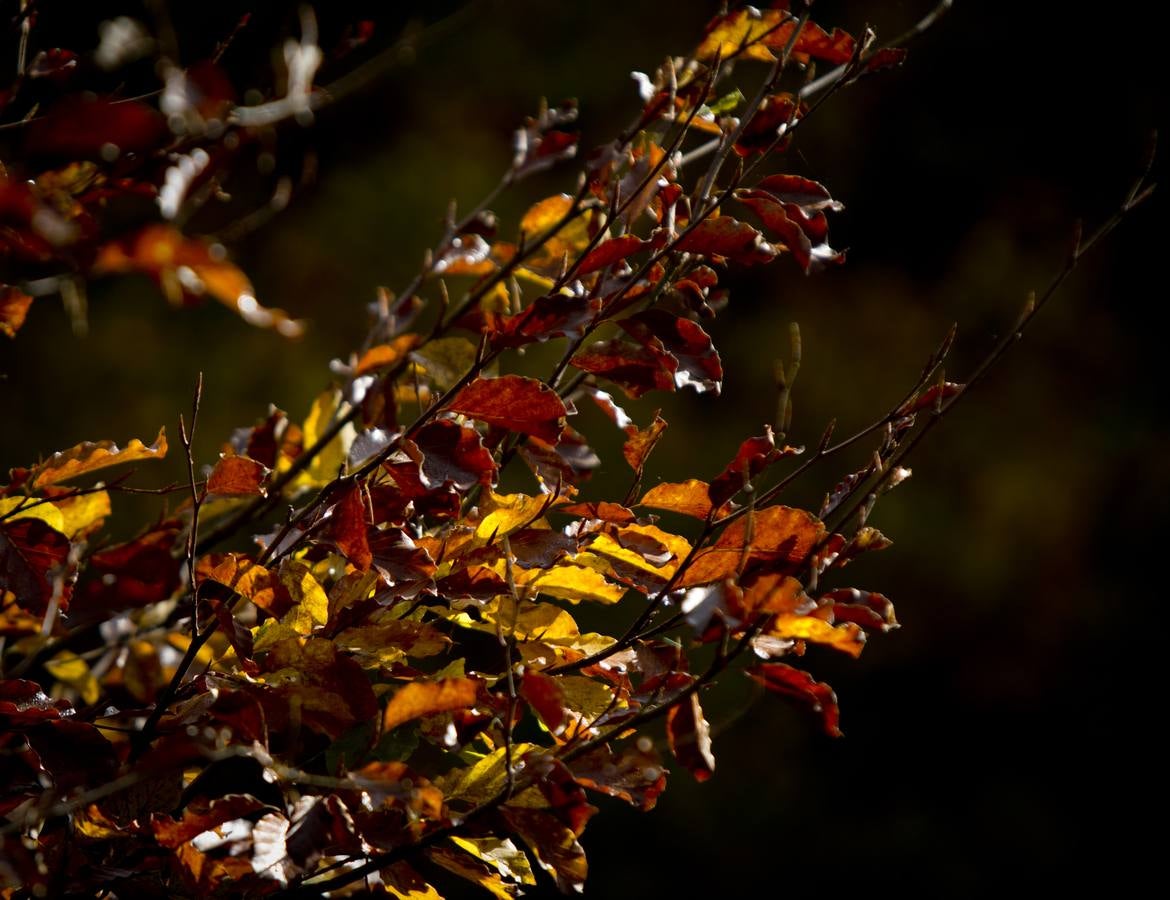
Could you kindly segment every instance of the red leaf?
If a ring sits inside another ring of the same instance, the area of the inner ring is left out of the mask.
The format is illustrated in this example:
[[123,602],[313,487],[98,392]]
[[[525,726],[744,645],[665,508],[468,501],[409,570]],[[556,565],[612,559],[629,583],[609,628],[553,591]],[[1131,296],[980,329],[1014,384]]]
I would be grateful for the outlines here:
[[835,693],[828,684],[816,681],[809,673],[782,663],[762,663],[747,670],[746,674],[771,691],[795,699],[819,717],[824,730],[830,737],[840,737],[842,733],[839,728],[839,710]]
[[781,450],[776,447],[771,427],[766,427],[764,435],[747,439],[742,443],[735,456],[722,473],[711,482],[709,492],[711,503],[716,506],[720,506],[742,488],[745,481],[758,475],[770,464],[783,456],[794,455],[800,451],[795,448],[786,446]]
[[96,553],[89,561],[89,571],[96,576],[83,585],[76,604],[91,612],[107,613],[119,610],[142,607],[169,598],[180,583],[180,562],[173,552],[182,529],[175,521],[161,523],[152,530],[130,541]]
[[421,472],[433,488],[451,483],[459,491],[467,490],[478,483],[488,487],[495,482],[498,467],[476,431],[448,419],[437,419],[424,426],[415,437],[414,444],[422,455]]
[[720,358],[710,337],[700,325],[688,319],[675,316],[661,310],[650,309],[621,320],[618,324],[629,334],[648,348],[655,342],[659,342],[677,362],[677,368],[672,372],[675,385],[679,388],[689,385],[700,393],[710,390],[719,395],[723,373]]
[[542,674],[534,670],[527,670],[521,680],[520,693],[553,734],[559,734],[565,720],[565,697],[556,678]]
[[676,243],[676,250],[710,257],[718,261],[725,258],[739,264],[745,265],[770,262],[776,255],[775,250],[756,229],[729,216],[712,216],[700,222]]
[[372,562],[372,555],[367,534],[367,510],[361,484],[351,483],[332,509],[330,517],[330,532],[334,542],[343,555],[357,568],[362,571],[368,570]]
[[602,376],[618,385],[629,396],[636,399],[651,390],[674,391],[674,371],[677,367],[677,362],[665,352],[617,339],[595,342],[570,360],[574,366],[589,373]]
[[647,246],[649,242],[631,234],[628,234],[602,241],[585,256],[578,267],[577,274],[584,275],[604,268],[626,258]]
[[58,577],[62,578],[60,602],[61,612],[68,608],[71,583],[67,576],[70,540],[38,518],[25,518],[0,523],[0,593],[11,590],[18,605],[37,615],[43,615],[58,589],[56,582]]
[[461,390],[451,402],[450,409],[495,426],[535,436],[554,444],[564,427],[567,411],[559,396],[546,385],[537,380],[516,375],[505,375],[497,378],[477,378]]
[[131,153],[141,154],[159,146],[169,138],[170,132],[161,114],[150,106],[137,101],[120,101],[78,94],[69,96],[56,103],[47,113],[30,121],[25,130],[25,151],[32,156],[45,156],[69,160],[85,159],[99,161]]
[[557,293],[540,297],[518,314],[504,318],[495,324],[491,339],[494,346],[503,347],[519,347],[529,343],[542,342],[556,336],[580,337],[601,309],[601,300],[594,298]]

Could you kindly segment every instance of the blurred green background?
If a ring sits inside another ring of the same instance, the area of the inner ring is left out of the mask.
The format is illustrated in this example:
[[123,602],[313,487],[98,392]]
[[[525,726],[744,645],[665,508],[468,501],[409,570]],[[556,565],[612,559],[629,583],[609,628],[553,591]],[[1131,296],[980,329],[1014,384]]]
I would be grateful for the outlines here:
[[[768,894],[808,887],[830,895],[854,885],[928,887],[948,895],[1019,881],[1127,883],[1154,847],[1155,833],[1135,813],[1160,810],[1166,784],[1156,725],[1162,560],[1156,546],[1167,496],[1161,199],[1157,196],[1080,269],[1021,345],[916,455],[914,478],[879,504],[873,520],[896,545],[849,568],[850,583],[889,594],[904,627],[871,643],[860,662],[810,653],[809,668],[837,688],[846,738],[831,742],[797,711],[731,683],[710,703],[718,774],[703,787],[678,772],[656,811],[646,816],[607,802],[583,838],[592,864],[588,896]],[[960,380],[1063,261],[1076,217],[1093,224],[1111,212],[1136,173],[1146,136],[1166,108],[1155,74],[1162,40],[1132,1],[1088,15],[1059,4],[960,4],[913,48],[905,68],[867,80],[834,99],[801,130],[784,168],[823,181],[848,208],[833,221],[834,245],[850,248],[846,267],[807,279],[788,261],[731,277],[732,305],[712,329],[727,372],[723,398],[676,395],[626,405],[644,422],[659,404],[672,424],[651,465],[651,478],[709,477],[774,414],[770,367],[794,319],[805,336],[791,440],[813,444],[830,417],[848,434],[895,403],[952,322],[961,326],[948,377]],[[359,342],[376,285],[403,286],[438,233],[447,198],[473,205],[508,164],[511,129],[545,97],[581,99],[584,148],[607,141],[638,109],[631,72],[692,47],[715,4],[628,1],[578,4],[479,2],[447,18],[459,4],[331,4],[322,21],[372,14],[383,45],[409,26],[447,19],[413,54],[347,102],[323,112],[312,130],[282,136],[275,155],[294,172],[311,152],[318,175],[284,214],[230,247],[264,301],[311,320],[311,334],[298,344],[249,328],[217,304],[172,311],[145,280],[121,279],[92,286],[88,338],[76,339],[55,301],[37,301],[18,340],[0,344],[0,465],[19,465],[84,439],[148,437],[187,408],[197,371],[207,377],[197,450],[209,462],[230,430],[261,416],[271,401],[298,417],[328,379],[327,364]],[[820,23],[895,36],[925,11],[928,3],[820,2]],[[538,197],[572,185],[572,165],[507,196],[497,207],[506,226]],[[188,4],[172,10],[178,36],[196,59],[216,25]],[[865,454],[824,464],[787,502],[811,505]],[[591,497],[627,478],[613,441],[597,441],[606,463]],[[293,5],[263,20],[272,47],[296,19]],[[174,453],[167,472],[143,473],[157,483],[183,475]],[[605,434],[600,418],[582,416],[587,434]],[[225,4],[212,16],[230,22],[242,4]]]

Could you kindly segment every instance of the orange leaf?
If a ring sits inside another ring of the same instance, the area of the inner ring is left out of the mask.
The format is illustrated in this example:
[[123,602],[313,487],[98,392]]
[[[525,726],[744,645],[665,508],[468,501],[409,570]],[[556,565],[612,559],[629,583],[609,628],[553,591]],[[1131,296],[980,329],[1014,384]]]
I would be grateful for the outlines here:
[[679,483],[666,482],[659,484],[647,491],[639,501],[639,505],[670,511],[705,520],[711,512],[712,506],[706,482],[696,479],[689,479]]
[[107,244],[100,249],[92,268],[94,274],[140,271],[154,277],[171,302],[180,302],[187,297],[199,298],[207,294],[223,303],[252,325],[273,329],[285,337],[300,337],[304,331],[303,323],[291,318],[282,310],[263,307],[257,300],[251,283],[245,274],[204,241],[186,236],[171,226],[152,223],[130,238]]
[[263,484],[270,470],[262,464],[245,456],[222,456],[215,466],[207,481],[206,492],[210,494],[237,496],[266,496],[266,491]]
[[120,449],[112,441],[84,442],[64,451],[59,451],[34,469],[33,485],[38,488],[68,480],[112,465],[147,459],[162,459],[168,450],[164,429],[160,429],[154,443],[148,447],[137,439],[132,439],[125,449]]
[[14,337],[23,324],[33,299],[15,287],[5,285],[0,287],[0,332],[10,337]]
[[783,506],[773,506],[754,512],[750,542],[747,537],[747,517],[741,518],[731,524],[714,545],[698,553],[679,581],[678,588],[719,581],[737,575],[746,553],[746,566],[762,565],[773,571],[794,571],[804,565],[808,555],[824,534],[824,525],[807,511]]
[[457,709],[467,709],[475,706],[479,690],[479,682],[469,678],[448,678],[433,682],[413,682],[406,685],[395,694],[386,707],[383,717],[383,731],[389,731],[404,723],[420,717]]

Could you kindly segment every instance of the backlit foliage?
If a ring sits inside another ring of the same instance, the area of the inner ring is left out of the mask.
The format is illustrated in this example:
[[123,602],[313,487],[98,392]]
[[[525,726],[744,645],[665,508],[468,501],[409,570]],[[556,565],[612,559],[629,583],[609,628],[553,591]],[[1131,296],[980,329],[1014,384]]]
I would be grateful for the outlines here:
[[[696,476],[674,484],[652,478],[655,447],[671,435],[659,414],[637,421],[620,404],[656,392],[721,392],[724,372],[707,324],[729,305],[723,274],[731,267],[777,264],[799,279],[845,261],[830,241],[830,218],[842,205],[784,152],[824,100],[868,73],[903,62],[903,51],[811,22],[807,10],[781,3],[762,13],[746,6],[715,16],[690,52],[637,77],[642,110],[624,133],[583,153],[572,104],[543,107],[519,129],[499,190],[523,191],[531,174],[564,169],[565,192],[534,198],[519,222],[498,222],[487,202],[462,216],[455,207],[411,284],[378,297],[365,343],[333,366],[332,382],[299,414],[270,409],[227,439],[217,461],[190,458],[201,393],[179,429],[150,441],[82,443],[12,472],[0,492],[0,788],[5,896],[304,896],[342,890],[412,899],[437,896],[443,877],[474,882],[499,898],[519,895],[543,872],[564,891],[582,890],[588,869],[579,838],[603,794],[650,811],[669,780],[653,731],[661,719],[673,760],[701,782],[717,770],[704,690],[717,678],[747,677],[801,707],[826,734],[840,735],[836,695],[815,673],[817,649],[858,657],[868,638],[898,627],[889,598],[852,585],[845,566],[891,542],[866,521],[879,496],[909,476],[902,457],[965,388],[940,377],[949,337],[900,403],[861,432],[804,449],[785,444],[799,335],[778,370],[779,414],[726,460],[701,461]],[[261,303],[224,248],[182,230],[187,213],[218,191],[238,160],[280,127],[303,127],[329,93],[313,85],[325,54],[306,11],[275,88],[248,102],[213,58],[181,68],[160,58],[161,92],[140,99],[88,90],[88,71],[122,64],[36,45],[36,13],[23,17],[20,72],[0,107],[17,136],[0,172],[0,329],[12,340],[46,295],[61,294],[83,322],[86,281],[127,272],[146,273],[173,303],[214,297],[248,321],[296,338],[302,325]],[[167,514],[121,544],[101,532],[130,483],[127,462],[145,474],[152,458],[187,450],[191,476]],[[623,496],[597,496],[589,482],[600,461],[575,420],[581,407],[596,405],[622,436],[630,483]],[[873,444],[869,465],[828,482],[819,510],[784,505],[783,490],[816,463],[864,440]],[[526,346],[550,342],[560,358],[543,379],[508,371]],[[612,635],[582,629],[577,616],[589,605],[613,606],[627,624]]]

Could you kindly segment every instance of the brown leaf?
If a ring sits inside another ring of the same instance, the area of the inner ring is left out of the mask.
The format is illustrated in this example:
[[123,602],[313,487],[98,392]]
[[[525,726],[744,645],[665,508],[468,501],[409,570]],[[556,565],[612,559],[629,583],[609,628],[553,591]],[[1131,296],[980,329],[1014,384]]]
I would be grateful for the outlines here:
[[245,456],[223,455],[216,464],[207,481],[206,493],[230,496],[267,496],[264,483],[271,469],[258,462]]
[[177,820],[167,815],[156,814],[151,817],[150,828],[159,844],[164,847],[173,849],[202,833],[230,821],[270,807],[253,796],[245,794],[229,794],[206,802],[195,802],[186,807],[181,818]]
[[553,814],[545,810],[515,806],[505,806],[500,809],[501,814],[510,827],[518,834],[532,850],[538,862],[555,880],[562,893],[581,892],[589,871],[585,853],[572,829],[567,827]]
[[250,601],[258,608],[277,618],[283,617],[295,604],[288,590],[275,573],[242,554],[230,553],[226,554],[209,554],[196,561],[196,582],[202,584],[205,580],[221,584],[231,592],[228,596],[236,594]]
[[168,448],[164,429],[160,429],[154,443],[148,447],[137,439],[132,439],[123,450],[111,441],[84,442],[64,451],[55,452],[50,458],[33,469],[33,485],[38,488],[58,483],[111,466],[127,462],[164,458]]
[[365,352],[358,361],[354,370],[354,374],[359,376],[390,367],[405,359],[410,352],[420,345],[422,339],[416,334],[405,334],[394,339],[389,343],[375,345]]
[[761,663],[746,670],[746,674],[772,692],[794,699],[818,716],[825,733],[832,737],[840,737],[842,733],[839,727],[839,712],[836,695],[828,684],[816,681],[809,673],[782,663]]
[[461,390],[451,402],[450,409],[495,426],[536,436],[550,443],[555,443],[565,424],[566,409],[559,396],[546,385],[538,380],[516,375],[505,375],[497,378],[477,378]]
[[535,342],[542,342],[554,337],[563,336],[579,338],[601,309],[601,299],[560,293],[555,293],[540,297],[518,314],[501,318],[493,324],[489,332],[493,346],[512,348]]
[[709,729],[696,693],[691,693],[687,698],[671,707],[667,715],[667,734],[671,749],[678,761],[692,773],[697,781],[706,782],[714,773],[715,761],[711,748]]
[[619,504],[606,501],[600,502],[586,502],[560,507],[558,511],[590,519],[595,519],[620,525],[625,525],[634,522],[637,518],[633,512],[626,507]]
[[667,771],[648,740],[645,750],[641,741],[616,753],[605,744],[573,761],[570,766],[578,783],[587,788],[621,799],[643,811],[654,809],[658,798],[665,789]]
[[384,711],[382,725],[383,731],[389,731],[404,723],[420,717],[447,711],[472,708],[476,705],[481,682],[468,678],[447,678],[432,682],[411,682],[394,694]]

